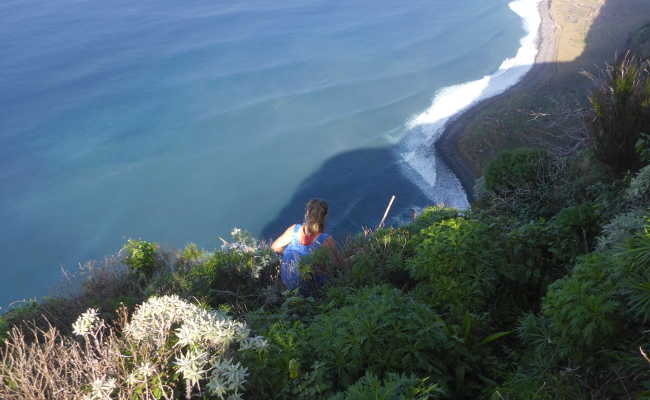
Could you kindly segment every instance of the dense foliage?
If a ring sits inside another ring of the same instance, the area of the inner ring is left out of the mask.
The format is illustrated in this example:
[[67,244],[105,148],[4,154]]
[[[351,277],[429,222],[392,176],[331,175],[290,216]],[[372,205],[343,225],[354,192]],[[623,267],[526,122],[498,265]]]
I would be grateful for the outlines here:
[[592,147],[596,157],[616,170],[623,172],[636,169],[640,166],[640,157],[635,148],[641,134],[650,132],[650,75],[647,62],[641,61],[631,53],[627,53],[620,61],[607,67],[601,76],[591,76],[597,82],[597,86],[590,98],[592,109],[587,119]]

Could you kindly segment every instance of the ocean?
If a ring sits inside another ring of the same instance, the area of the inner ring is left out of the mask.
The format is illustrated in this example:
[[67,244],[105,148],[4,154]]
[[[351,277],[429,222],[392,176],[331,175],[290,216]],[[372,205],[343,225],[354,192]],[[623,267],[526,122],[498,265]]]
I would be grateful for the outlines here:
[[147,239],[167,248],[179,248],[190,242],[211,250],[236,226],[268,241],[301,218],[306,199],[321,196],[330,203],[328,229],[341,242],[346,235],[377,224],[391,195],[397,195],[389,223],[407,222],[414,212],[431,203],[467,208],[467,198],[454,174],[437,157],[432,146],[446,121],[481,98],[495,95],[518,81],[532,65],[537,50],[538,0],[412,0],[405,2],[378,0],[287,0],[280,2],[265,0],[108,0],[5,0],[0,3],[0,265],[0,308],[15,300],[51,295],[64,270],[75,271],[80,263],[116,253],[128,238]]

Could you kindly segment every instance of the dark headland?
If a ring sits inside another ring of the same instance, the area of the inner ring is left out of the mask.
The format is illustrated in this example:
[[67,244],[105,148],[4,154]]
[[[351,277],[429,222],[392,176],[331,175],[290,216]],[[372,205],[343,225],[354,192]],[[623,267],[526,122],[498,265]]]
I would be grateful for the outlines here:
[[593,71],[609,62],[626,49],[632,36],[650,20],[650,3],[646,0],[587,0],[577,3],[571,0],[542,0],[539,7],[542,20],[539,34],[540,42],[536,63],[521,81],[500,95],[483,100],[449,121],[435,145],[437,152],[457,175],[471,200],[475,180],[480,177],[487,163],[501,150],[522,146],[551,148],[556,151],[560,149],[571,149],[575,136],[563,132],[575,132],[581,123],[579,110],[586,104],[590,83],[581,71]]

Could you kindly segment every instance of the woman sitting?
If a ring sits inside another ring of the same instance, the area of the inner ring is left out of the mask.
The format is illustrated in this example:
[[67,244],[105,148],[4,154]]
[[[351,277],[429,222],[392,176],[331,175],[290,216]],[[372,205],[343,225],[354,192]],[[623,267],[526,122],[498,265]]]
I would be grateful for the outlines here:
[[[303,224],[296,224],[292,225],[279,237],[273,242],[271,246],[274,251],[282,254],[282,260],[280,272],[281,279],[285,286],[290,290],[300,287],[304,289],[300,275],[299,266],[301,257],[306,256],[322,246],[332,249],[334,256],[336,253],[336,244],[332,237],[324,232],[325,221],[329,207],[325,201],[318,199],[312,199],[307,204]],[[320,285],[324,282],[324,277],[317,274],[314,276],[315,284]]]

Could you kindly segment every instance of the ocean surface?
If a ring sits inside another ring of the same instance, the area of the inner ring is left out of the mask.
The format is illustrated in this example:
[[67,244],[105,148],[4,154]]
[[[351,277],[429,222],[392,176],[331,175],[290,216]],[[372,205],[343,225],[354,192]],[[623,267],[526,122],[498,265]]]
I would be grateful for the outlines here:
[[176,249],[192,241],[209,250],[219,246],[217,236],[226,236],[236,226],[269,240],[302,217],[305,200],[318,196],[330,202],[329,230],[338,238],[378,222],[392,193],[397,196],[390,222],[399,224],[425,205],[441,203],[465,209],[468,201],[457,179],[436,156],[432,146],[445,121],[480,98],[499,93],[520,79],[535,59],[538,21],[537,0],[420,0],[398,1],[376,0],[229,0],[106,0],[2,0],[0,10],[0,308],[14,300],[51,295],[63,268],[73,271],[83,262],[117,252],[128,238],[142,238]]

